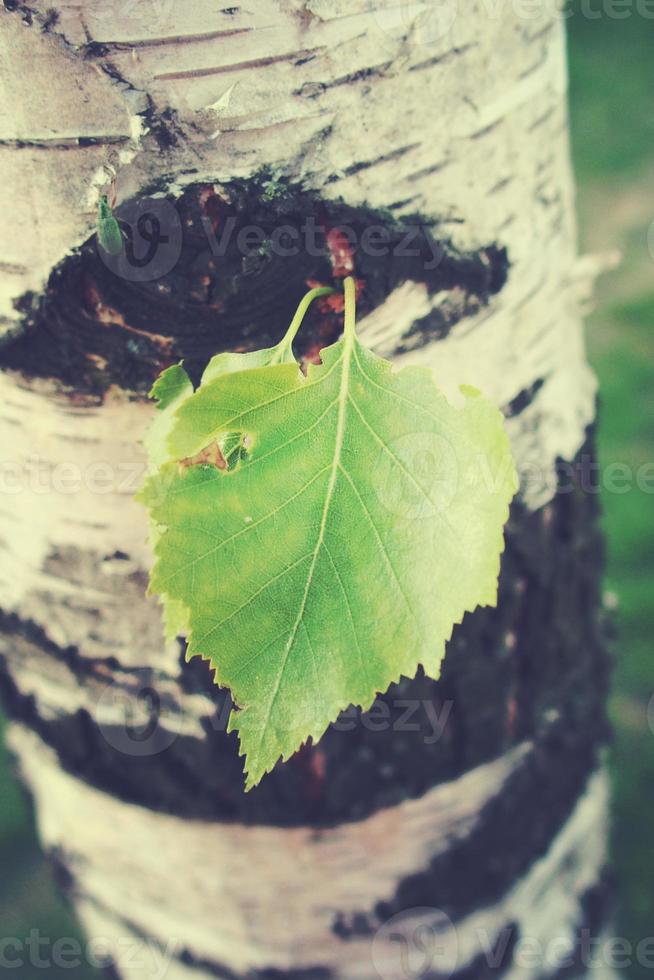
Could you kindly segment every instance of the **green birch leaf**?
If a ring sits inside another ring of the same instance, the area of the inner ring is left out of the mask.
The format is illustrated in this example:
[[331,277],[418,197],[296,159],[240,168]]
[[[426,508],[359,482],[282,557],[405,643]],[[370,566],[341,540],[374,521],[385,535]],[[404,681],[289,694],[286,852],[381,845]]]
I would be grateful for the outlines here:
[[205,385],[221,375],[277,363],[296,363],[290,346],[282,343],[273,347],[242,353],[224,352],[214,356],[209,362],[202,376],[201,385]]
[[[157,543],[150,590],[183,603],[190,615],[189,656],[200,655],[211,662],[217,684],[229,687],[238,710],[231,714],[230,729],[238,732],[246,763],[248,788],[310,738],[315,741],[350,703],[366,708],[401,675],[414,676],[420,663],[433,678],[438,676],[446,642],[466,611],[495,603],[504,525],[518,483],[500,411],[473,389],[462,388],[462,407],[455,407],[438,391],[429,369],[408,367],[399,371],[361,346],[355,335],[351,309],[343,339],[322,351],[322,363],[303,376],[293,362],[219,374],[179,405],[168,440],[169,461],[149,481],[142,494],[154,521],[164,529]],[[237,432],[243,452],[233,469],[207,465],[211,446]]]
[[149,469],[155,470],[171,458],[168,452],[167,443],[175,417],[174,412],[185,400],[193,394],[193,385],[181,364],[175,364],[163,371],[154,384],[149,395],[157,401],[157,415],[144,437],[144,444],[147,453]]

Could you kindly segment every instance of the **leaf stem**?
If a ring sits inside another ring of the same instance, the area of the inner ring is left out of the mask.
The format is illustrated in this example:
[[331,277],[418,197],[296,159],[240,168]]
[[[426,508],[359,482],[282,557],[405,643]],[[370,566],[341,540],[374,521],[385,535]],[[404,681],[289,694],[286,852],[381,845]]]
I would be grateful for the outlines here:
[[356,290],[354,278],[348,276],[344,280],[343,286],[344,292],[344,336],[353,338],[355,334],[356,310]]
[[317,287],[308,292],[302,299],[299,304],[295,314],[286,333],[278,346],[278,354],[276,360],[281,360],[283,352],[291,348],[293,341],[312,302],[317,298],[333,294],[336,291],[331,287]]

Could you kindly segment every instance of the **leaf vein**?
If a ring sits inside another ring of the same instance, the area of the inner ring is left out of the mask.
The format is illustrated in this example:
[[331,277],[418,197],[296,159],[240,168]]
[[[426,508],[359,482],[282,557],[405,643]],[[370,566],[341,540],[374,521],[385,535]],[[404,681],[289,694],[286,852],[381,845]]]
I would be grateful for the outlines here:
[[403,599],[406,607],[418,628],[419,635],[421,633],[418,620],[412,607],[402,587],[399,579],[385,547],[378,529],[363,498],[360,494],[354,482],[347,471],[346,471],[341,464],[340,468],[356,496],[360,504],[362,509],[366,515],[375,535],[380,551],[390,570],[399,592]]
[[218,629],[225,625],[237,615],[250,605],[256,598],[264,592],[272,585],[291,571],[305,560],[311,557],[311,552],[308,552],[290,565],[285,567],[281,572],[269,580],[252,594],[248,598],[243,604],[231,612],[228,616],[214,624],[200,639],[193,641],[193,646],[198,648]]

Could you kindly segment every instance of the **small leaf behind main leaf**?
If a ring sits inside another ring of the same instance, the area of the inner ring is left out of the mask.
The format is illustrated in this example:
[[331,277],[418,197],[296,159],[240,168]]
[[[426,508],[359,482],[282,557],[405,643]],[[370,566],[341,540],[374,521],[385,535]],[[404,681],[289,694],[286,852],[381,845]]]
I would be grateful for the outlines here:
[[238,731],[246,762],[248,788],[310,737],[315,740],[351,702],[365,708],[400,675],[413,676],[421,663],[432,677],[438,675],[446,641],[466,610],[494,603],[508,506],[516,488],[516,476],[500,412],[478,393],[465,389],[463,408],[454,408],[438,390],[428,369],[406,368],[397,373],[346,331],[346,337],[322,352],[323,363],[302,376],[294,364],[282,364],[215,376],[177,407],[167,446],[172,459],[188,458],[231,431],[248,435],[248,457],[231,471],[166,463],[142,494],[156,522],[165,528],[157,543],[151,589],[183,603],[190,613],[189,653],[211,660],[217,683],[229,686],[238,709],[230,718],[230,729]]
[[[183,402],[193,394],[193,385],[181,364],[175,364],[163,371],[153,385],[149,395],[157,401],[157,412],[153,421],[144,438],[144,445],[147,455],[149,472],[157,472],[170,458],[167,449],[167,442],[174,420],[174,412]],[[164,631],[165,638],[170,640],[179,635],[185,635],[190,631],[188,609],[182,601],[160,594],[159,599],[163,609]],[[153,519],[150,513],[149,539],[152,550],[156,552],[156,548],[162,529]],[[137,497],[145,502],[142,490]]]

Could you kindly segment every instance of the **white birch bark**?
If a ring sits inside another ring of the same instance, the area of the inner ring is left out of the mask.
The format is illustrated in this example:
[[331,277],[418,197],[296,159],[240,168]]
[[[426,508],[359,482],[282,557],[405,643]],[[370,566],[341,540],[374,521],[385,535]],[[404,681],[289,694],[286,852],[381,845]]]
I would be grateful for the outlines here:
[[[92,233],[94,211],[109,165],[116,170],[119,199],[133,195],[165,171],[171,189],[250,176],[265,165],[308,183],[326,196],[378,208],[403,200],[395,215],[419,212],[466,250],[494,241],[509,249],[509,282],[480,313],[462,319],[446,338],[396,360],[429,362],[446,389],[464,382],[477,385],[502,406],[543,378],[532,404],[508,423],[518,466],[539,471],[523,484],[523,501],[534,510],[552,499],[555,458],[573,459],[594,413],[594,382],[585,361],[580,318],[598,263],[577,257],[568,146],[563,25],[551,3],[361,0],[260,0],[220,11],[214,2],[51,1],[32,4],[32,16],[2,12],[1,24],[0,207],[5,227],[0,265],[0,315],[7,336],[20,326],[14,303],[24,292],[41,292],[54,265]],[[422,796],[352,825],[316,832],[184,821],[113,799],[61,770],[56,758],[24,724],[13,724],[10,742],[34,796],[43,846],[61,850],[73,877],[80,916],[93,937],[146,937],[169,952],[168,980],[210,977],[221,967],[238,975],[271,967],[283,971],[322,967],[338,978],[373,977],[381,960],[383,980],[406,976],[385,932],[342,945],[329,927],[334,914],[373,908],[402,879],[473,830],[479,814],[531,750],[528,744]],[[211,701],[182,689],[177,644],[162,644],[158,606],[143,596],[149,560],[144,512],[131,498],[143,458],[139,440],[153,408],[116,389],[99,405],[60,390],[56,383],[6,373],[1,379],[0,438],[8,462],[0,505],[0,536],[6,549],[1,575],[3,611],[39,625],[48,639],[106,667],[81,678],[72,665],[19,641],[3,652],[16,686],[43,718],[64,718],[83,708],[102,727],[120,708],[106,690],[129,693],[137,668],[152,668],[169,706],[161,725],[200,739]],[[442,968],[463,969],[515,920],[544,943],[574,934],[583,893],[595,883],[605,860],[605,778],[597,774],[553,845],[496,905],[455,924],[456,957],[447,941]],[[424,286],[405,284],[361,324],[361,337],[388,357],[412,322],[440,303],[460,304],[457,294],[429,296]],[[178,141],[163,157],[145,119],[147,110],[176,110]],[[506,975],[524,980],[554,974],[556,968],[514,962]],[[156,976],[150,963],[116,959],[125,980]],[[85,44],[102,44],[104,54],[84,59]],[[57,21],[41,31],[47,8],[57,11]]]

